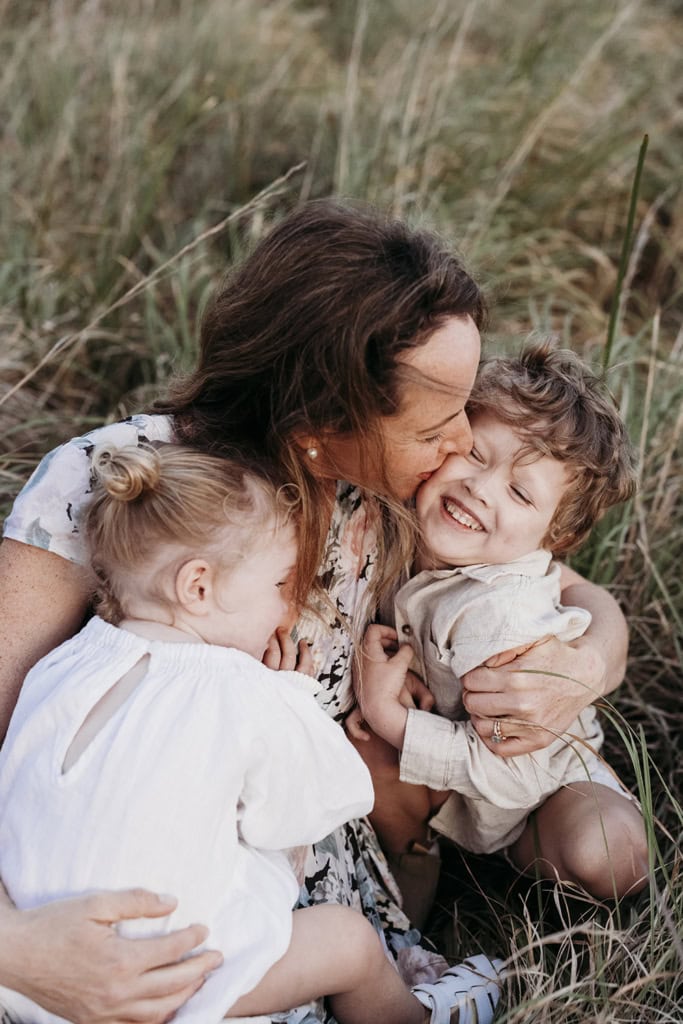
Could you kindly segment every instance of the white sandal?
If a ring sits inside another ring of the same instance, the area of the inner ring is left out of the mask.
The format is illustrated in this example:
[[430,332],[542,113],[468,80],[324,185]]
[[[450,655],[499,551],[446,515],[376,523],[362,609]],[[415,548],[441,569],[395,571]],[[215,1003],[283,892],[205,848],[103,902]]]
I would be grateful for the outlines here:
[[413,994],[431,1013],[430,1024],[451,1024],[453,1011],[458,1010],[457,1024],[492,1024],[496,1007],[500,997],[501,975],[502,960],[492,960],[481,954],[469,958],[464,962],[449,969],[434,982],[416,985],[411,990]]

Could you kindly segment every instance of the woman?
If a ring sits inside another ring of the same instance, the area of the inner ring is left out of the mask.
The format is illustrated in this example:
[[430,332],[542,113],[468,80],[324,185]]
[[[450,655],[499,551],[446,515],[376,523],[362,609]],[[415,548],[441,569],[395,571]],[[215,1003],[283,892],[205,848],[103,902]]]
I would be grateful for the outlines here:
[[[159,407],[159,414],[102,430],[105,437],[178,439],[216,453],[236,448],[273,461],[302,491],[305,513],[303,563],[316,595],[318,615],[307,615],[300,629],[313,642],[326,710],[340,718],[351,705],[350,654],[353,634],[361,634],[383,584],[411,553],[412,529],[402,505],[452,451],[468,451],[472,442],[464,406],[475,378],[485,307],[480,291],[457,259],[430,235],[347,206],[322,201],[301,207],[272,231],[219,292],[203,320],[199,366]],[[19,913],[6,902],[0,907],[0,981],[75,1022],[163,1021],[194,992],[217,961],[211,952],[180,960],[206,937],[201,925],[158,939],[132,942],[119,938],[110,924],[124,918],[167,914],[169,898],[139,892],[95,895]],[[26,670],[50,648],[74,632],[85,614],[92,585],[78,531],[78,512],[88,492],[90,438],[70,444],[42,464],[7,521],[0,557],[0,704],[5,726]],[[594,617],[590,631],[569,647],[551,641],[506,668],[476,670],[466,679],[468,711],[479,716],[512,715],[530,720],[514,753],[535,750],[568,725],[596,694],[607,693],[620,682],[626,651],[626,628],[615,602],[604,592],[566,570],[564,600],[587,607]],[[369,825],[357,822],[318,845],[307,872],[308,901],[338,900],[358,907],[385,935],[394,952],[417,939],[395,902],[396,891]],[[583,680],[574,687],[558,674]]]

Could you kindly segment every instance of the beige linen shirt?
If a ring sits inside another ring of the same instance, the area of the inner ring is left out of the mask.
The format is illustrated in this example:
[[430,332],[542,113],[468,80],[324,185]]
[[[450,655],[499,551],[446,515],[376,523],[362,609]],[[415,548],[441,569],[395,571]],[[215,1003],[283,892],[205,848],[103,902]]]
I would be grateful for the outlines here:
[[431,823],[443,835],[476,852],[490,852],[508,845],[522,832],[528,813],[553,792],[570,782],[585,781],[605,770],[596,754],[604,738],[593,707],[586,708],[564,735],[534,754],[504,758],[491,752],[479,739],[463,708],[461,676],[494,655],[514,647],[553,635],[566,642],[583,634],[591,620],[587,610],[560,605],[560,570],[548,551],[538,550],[511,563],[422,572],[407,582],[395,598],[395,620],[399,638],[414,648],[413,668],[424,679],[435,697],[437,714],[410,709],[400,762],[401,780],[453,792]]

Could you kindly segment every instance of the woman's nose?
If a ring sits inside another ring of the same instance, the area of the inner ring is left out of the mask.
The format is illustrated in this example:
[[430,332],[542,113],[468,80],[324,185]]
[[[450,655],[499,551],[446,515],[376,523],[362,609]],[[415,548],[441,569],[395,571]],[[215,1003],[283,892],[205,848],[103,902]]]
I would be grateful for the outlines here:
[[466,414],[463,412],[452,425],[452,428],[444,439],[441,445],[441,450],[444,455],[455,454],[466,455],[471,451],[473,444],[473,437],[469,421]]

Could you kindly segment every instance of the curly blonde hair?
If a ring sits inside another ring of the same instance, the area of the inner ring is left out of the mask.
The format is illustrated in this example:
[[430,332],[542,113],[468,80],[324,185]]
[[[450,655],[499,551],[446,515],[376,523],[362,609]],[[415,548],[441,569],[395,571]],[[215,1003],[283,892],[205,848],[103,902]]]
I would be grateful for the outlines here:
[[467,411],[474,420],[479,413],[488,412],[512,428],[527,446],[525,454],[548,456],[565,464],[570,472],[569,483],[541,543],[556,556],[566,555],[579,547],[595,524],[609,508],[632,497],[636,487],[635,453],[614,401],[603,379],[597,375],[571,350],[556,348],[550,340],[528,344],[516,358],[497,357],[482,361]]

